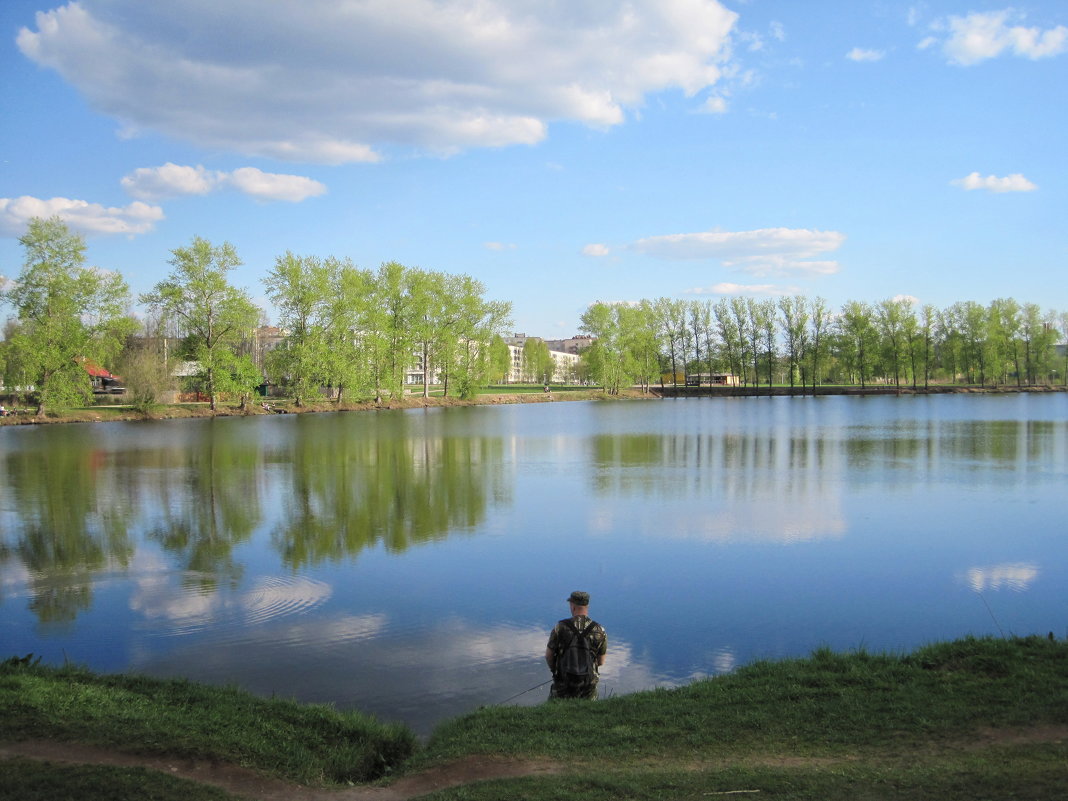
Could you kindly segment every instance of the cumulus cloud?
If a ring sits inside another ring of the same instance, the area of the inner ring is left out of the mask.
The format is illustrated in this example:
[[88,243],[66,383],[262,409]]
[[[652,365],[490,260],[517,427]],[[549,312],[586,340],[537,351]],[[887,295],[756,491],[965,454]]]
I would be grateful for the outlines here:
[[20,236],[25,232],[28,223],[33,217],[48,218],[58,215],[73,230],[86,234],[120,234],[133,235],[146,233],[154,229],[156,223],[165,217],[160,207],[137,201],[123,207],[108,207],[87,201],[57,197],[45,200],[29,196],[14,198],[0,198],[0,234]]
[[582,251],[583,255],[591,257],[604,257],[610,255],[610,249],[606,244],[592,243],[583,247]]
[[691,97],[720,81],[730,56],[730,42],[737,15],[715,0],[635,0],[629,3],[516,3],[509,0],[312,0],[264,5],[260,0],[142,2],[138,0],[81,0],[37,15],[35,27],[21,29],[16,40],[22,52],[39,65],[53,69],[82,92],[95,109],[118,118],[129,132],[152,129],[206,146],[295,161],[338,163],[378,160],[381,148],[393,145],[447,153],[466,148],[536,143],[544,138],[551,121],[568,120],[599,127],[616,125],[650,93],[679,88]]
[[326,193],[325,185],[310,178],[294,175],[267,173],[252,167],[243,167],[230,172],[208,170],[202,166],[181,166],[169,162],[159,167],[139,168],[123,178],[120,183],[130,195],[141,200],[157,200],[186,195],[205,195],[221,189],[234,189],[257,199],[297,202]]
[[847,53],[846,58],[856,62],[873,62],[881,60],[885,55],[884,51],[855,47]]
[[738,269],[754,275],[828,275],[838,272],[840,266],[834,261],[814,258],[839,248],[846,238],[841,232],[802,229],[770,228],[749,231],[730,232],[714,230],[706,232],[657,236],[642,239],[633,244],[632,248],[653,257],[684,260],[720,260],[724,266]]
[[1006,53],[1033,60],[1059,55],[1068,49],[1068,27],[1061,25],[1045,29],[1010,24],[1020,16],[1010,8],[1001,11],[975,12],[963,17],[951,16],[946,20],[937,22],[933,27],[935,34],[921,42],[921,48],[941,44],[943,53],[951,63],[962,66],[970,66]]
[[1036,190],[1038,187],[1021,174],[1017,173],[1002,177],[991,175],[983,177],[978,172],[974,172],[965,177],[951,181],[952,185],[959,186],[967,191],[984,190],[997,193],[1016,192],[1027,192]]

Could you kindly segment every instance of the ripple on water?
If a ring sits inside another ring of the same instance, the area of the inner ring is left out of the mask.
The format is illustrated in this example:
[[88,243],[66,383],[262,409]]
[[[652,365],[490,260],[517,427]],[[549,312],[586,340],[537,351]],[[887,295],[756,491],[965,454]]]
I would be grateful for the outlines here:
[[225,633],[255,627],[282,619],[305,614],[326,602],[332,595],[331,584],[304,576],[288,576],[265,576],[258,579],[254,586],[242,592],[228,593],[214,586],[199,584],[185,585],[181,591],[159,599],[156,613],[148,616],[167,619],[168,625],[157,625],[153,633],[159,636],[181,636],[201,632]]

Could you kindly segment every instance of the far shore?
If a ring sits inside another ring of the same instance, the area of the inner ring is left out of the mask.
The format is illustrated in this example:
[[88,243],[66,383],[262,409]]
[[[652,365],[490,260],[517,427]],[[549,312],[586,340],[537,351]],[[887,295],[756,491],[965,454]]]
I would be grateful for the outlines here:
[[255,398],[244,406],[230,401],[220,402],[213,412],[206,402],[194,403],[161,404],[147,414],[122,403],[101,404],[64,411],[52,411],[39,418],[30,408],[15,407],[12,413],[0,418],[0,425],[32,425],[37,424],[159,420],[193,418],[352,411],[376,411],[568,401],[594,401],[757,397],[803,397],[841,395],[852,396],[888,396],[956,394],[1068,393],[1068,387],[1043,385],[1018,387],[1013,385],[987,386],[938,384],[922,387],[882,385],[857,386],[831,385],[814,387],[764,386],[700,386],[654,386],[645,391],[632,387],[615,394],[587,387],[553,387],[547,392],[539,387],[517,386],[513,389],[494,388],[468,400],[432,394],[428,397],[415,393],[378,402],[367,400],[338,403],[328,399],[316,399],[299,406],[290,398]]

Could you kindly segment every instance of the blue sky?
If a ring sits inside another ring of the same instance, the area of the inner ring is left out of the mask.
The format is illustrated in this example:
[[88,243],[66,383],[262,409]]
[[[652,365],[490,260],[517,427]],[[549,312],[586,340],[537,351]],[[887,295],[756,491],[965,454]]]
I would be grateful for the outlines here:
[[17,277],[24,255],[17,241],[30,217],[57,214],[88,237],[90,263],[120,272],[138,294],[166,276],[170,251],[198,237],[234,243],[244,263],[231,278],[266,307],[261,280],[282,253],[346,257],[369,269],[388,261],[477,277],[490,298],[513,301],[514,330],[550,338],[575,334],[584,308],[594,301],[800,294],[823,296],[831,305],[904,296],[937,306],[1006,297],[1067,311],[1068,201],[1068,4],[1060,0],[891,2],[887,0],[655,0],[564,2],[545,0],[226,0],[80,0],[5,0],[0,10],[0,276]]

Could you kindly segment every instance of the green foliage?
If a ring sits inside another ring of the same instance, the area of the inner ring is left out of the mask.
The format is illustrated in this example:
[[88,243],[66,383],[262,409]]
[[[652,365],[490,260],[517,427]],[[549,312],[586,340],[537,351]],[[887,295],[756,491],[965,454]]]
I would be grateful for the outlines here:
[[423,395],[429,395],[429,386],[435,375],[468,398],[491,378],[490,341],[506,323],[511,305],[483,300],[484,285],[466,275],[455,276],[412,268],[391,261],[374,272],[358,269],[349,262],[285,254],[265,281],[269,296],[279,309],[280,323],[287,333],[284,343],[272,353],[268,366],[271,375],[289,388],[299,406],[326,384],[338,388],[339,403],[342,391],[372,392],[377,399],[402,395],[407,371],[418,364],[423,375]]
[[552,381],[555,365],[547,345],[541,338],[531,337],[524,342],[523,351],[523,360],[525,380],[537,383],[547,384]]
[[127,285],[119,275],[85,266],[85,239],[71,231],[57,216],[47,220],[34,217],[20,241],[26,253],[22,272],[2,297],[17,313],[17,325],[8,332],[5,363],[8,379],[17,384],[30,383],[36,386],[38,416],[48,409],[64,409],[85,403],[92,395],[91,382],[83,364],[88,360],[104,365],[111,362],[135,324],[126,314],[129,297]]
[[259,311],[244,291],[231,286],[226,275],[242,263],[230,242],[216,247],[208,241],[195,236],[190,247],[173,249],[170,263],[173,268],[167,280],[158,283],[152,292],[142,295],[141,301],[158,309],[164,317],[177,323],[186,336],[186,357],[197,363],[197,375],[210,399],[212,410],[216,409],[218,393],[226,391],[247,392],[261,380],[258,375],[254,378],[237,356],[236,350],[248,336],[259,320]]
[[161,405],[163,394],[174,388],[174,379],[170,376],[164,357],[145,342],[128,345],[119,366],[126,392],[126,400],[134,409],[147,416]]

